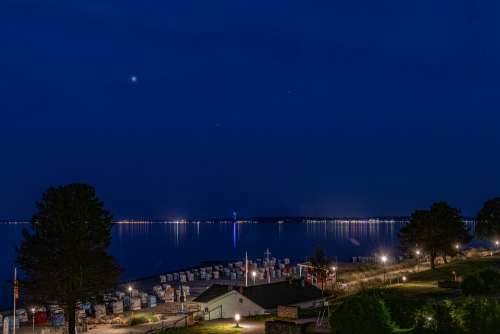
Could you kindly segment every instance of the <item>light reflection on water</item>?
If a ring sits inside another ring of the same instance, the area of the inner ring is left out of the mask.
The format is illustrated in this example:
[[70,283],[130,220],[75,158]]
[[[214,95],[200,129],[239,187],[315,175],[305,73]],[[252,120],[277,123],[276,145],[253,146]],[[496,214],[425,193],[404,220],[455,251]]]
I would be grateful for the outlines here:
[[[246,250],[251,258],[264,257],[264,252],[268,247],[274,256],[281,258],[286,257],[299,261],[307,259],[314,251],[316,247],[323,247],[329,256],[348,261],[353,256],[368,256],[380,251],[389,252],[397,252],[397,234],[402,225],[400,222],[318,221],[306,223],[238,223],[229,222],[223,223],[178,223],[172,222],[158,223],[116,224],[113,228],[113,240],[110,250],[124,270],[123,280],[127,280],[198,265],[202,261],[209,261],[243,259]],[[0,307],[9,300],[9,290],[4,282],[10,278],[15,256],[14,248],[21,241],[21,229],[27,225],[1,224],[0,229],[0,272]],[[473,229],[473,224],[469,222],[468,226]]]

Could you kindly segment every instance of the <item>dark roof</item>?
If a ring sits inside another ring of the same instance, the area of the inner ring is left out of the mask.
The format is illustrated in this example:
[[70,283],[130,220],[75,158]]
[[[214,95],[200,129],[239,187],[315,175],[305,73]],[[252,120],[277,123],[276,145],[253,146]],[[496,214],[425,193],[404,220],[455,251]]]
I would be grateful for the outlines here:
[[204,303],[214,299],[232,290],[232,287],[226,286],[228,285],[213,284],[213,285],[203,292],[197,297],[193,301]]
[[[275,283],[258,285],[246,287],[242,289],[238,287],[234,287],[235,290],[241,289],[243,295],[265,309],[271,309],[275,308],[279,305],[285,306],[318,299],[322,297],[322,293],[320,289],[302,280],[293,280],[291,281],[284,281]],[[214,284],[194,300],[200,302],[207,302],[224,294],[234,288],[225,285]]]
[[243,294],[252,301],[266,309],[270,309],[275,308],[279,305],[285,306],[318,299],[322,297],[322,291],[317,287],[302,280],[293,280],[291,281],[286,281],[269,284],[250,286],[243,289]]

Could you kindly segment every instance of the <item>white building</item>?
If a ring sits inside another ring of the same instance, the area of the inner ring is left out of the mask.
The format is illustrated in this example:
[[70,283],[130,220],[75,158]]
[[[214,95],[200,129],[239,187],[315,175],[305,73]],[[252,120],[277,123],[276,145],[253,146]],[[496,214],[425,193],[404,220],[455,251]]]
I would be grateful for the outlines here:
[[302,280],[294,280],[244,287],[237,287],[216,284],[207,289],[193,301],[200,303],[201,309],[206,320],[224,318],[232,318],[237,313],[243,316],[259,315],[273,311],[279,306],[297,306],[301,308],[308,308],[322,305],[323,299],[321,290],[314,286]]

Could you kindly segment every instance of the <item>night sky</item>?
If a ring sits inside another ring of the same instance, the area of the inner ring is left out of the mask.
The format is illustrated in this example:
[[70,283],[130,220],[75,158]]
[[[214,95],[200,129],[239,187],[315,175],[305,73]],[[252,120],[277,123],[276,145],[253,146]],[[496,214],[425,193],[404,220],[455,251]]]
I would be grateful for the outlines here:
[[44,188],[71,182],[87,182],[93,185],[116,218],[230,217],[234,210],[241,216],[288,215],[372,216],[381,215],[406,215],[439,199],[461,208],[466,215],[474,215],[485,200],[500,193],[500,19],[500,1],[473,0],[411,1],[393,0],[298,0],[196,0],[1,0],[0,9],[0,219],[29,219]]

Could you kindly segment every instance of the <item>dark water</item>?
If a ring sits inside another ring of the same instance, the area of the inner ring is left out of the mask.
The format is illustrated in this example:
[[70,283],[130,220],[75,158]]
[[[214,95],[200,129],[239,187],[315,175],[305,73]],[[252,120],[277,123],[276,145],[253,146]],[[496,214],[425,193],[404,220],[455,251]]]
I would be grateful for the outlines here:
[[[335,222],[319,222],[317,223],[250,223],[244,224],[222,223],[189,223],[185,224],[165,223],[141,224],[116,224],[113,229],[113,242],[110,250],[124,269],[124,280],[139,278],[166,271],[175,270],[197,265],[202,261],[243,259],[246,250],[251,258],[264,257],[264,253],[268,247],[274,257],[289,257],[297,261],[304,260],[312,254],[317,246],[324,248],[330,257],[337,257],[339,261],[348,260],[353,256],[366,256],[381,251],[389,253],[397,247],[397,233],[401,227],[401,223]],[[0,277],[1,281],[0,296],[0,307],[7,307],[11,299],[10,291],[4,281],[12,278],[15,254],[15,247],[21,241],[21,229],[29,225],[19,224],[0,224]]]

